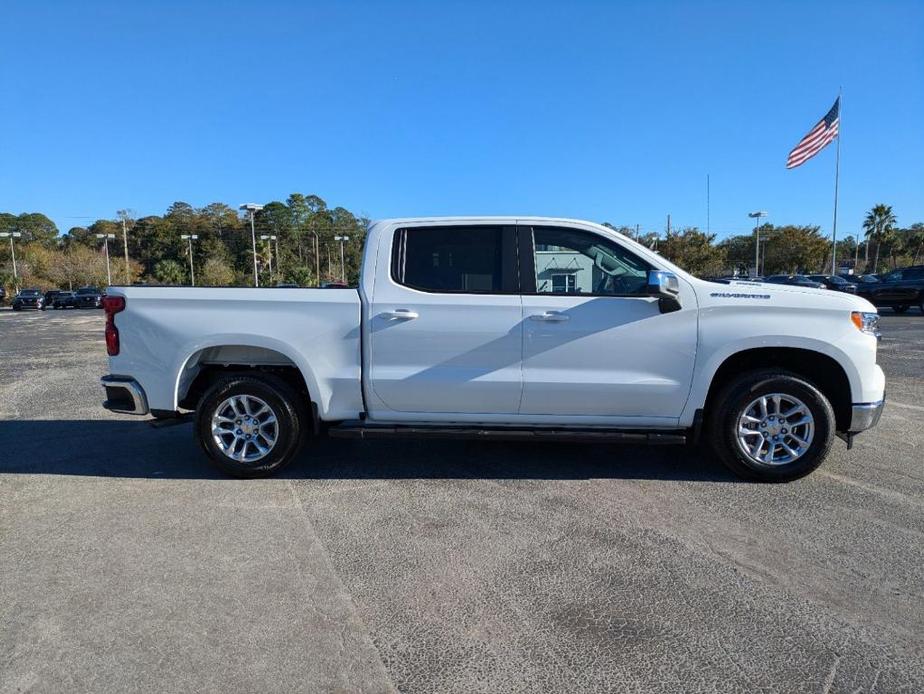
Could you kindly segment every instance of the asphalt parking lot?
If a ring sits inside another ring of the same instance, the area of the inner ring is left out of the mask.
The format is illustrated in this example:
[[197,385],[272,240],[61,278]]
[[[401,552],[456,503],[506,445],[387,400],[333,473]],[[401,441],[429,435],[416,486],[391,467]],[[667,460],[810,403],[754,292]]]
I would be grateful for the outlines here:
[[236,481],[214,474],[194,442],[189,424],[162,429],[102,410],[98,377],[107,371],[100,312],[15,313],[0,309],[0,691],[91,691],[726,692],[921,692],[924,684],[924,316],[884,314],[880,361],[887,375],[889,402],[878,428],[859,437],[850,453],[840,441],[823,467],[810,477],[784,486],[740,483],[714,461],[686,449],[442,442],[320,441],[278,479]]

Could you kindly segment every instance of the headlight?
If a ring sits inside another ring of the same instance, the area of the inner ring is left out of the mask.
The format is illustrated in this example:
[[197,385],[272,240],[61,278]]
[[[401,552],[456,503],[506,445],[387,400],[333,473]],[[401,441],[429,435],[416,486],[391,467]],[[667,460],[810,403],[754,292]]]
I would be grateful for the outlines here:
[[851,312],[851,319],[854,325],[862,332],[879,337],[881,333],[879,329],[879,314],[875,312],[855,312]]

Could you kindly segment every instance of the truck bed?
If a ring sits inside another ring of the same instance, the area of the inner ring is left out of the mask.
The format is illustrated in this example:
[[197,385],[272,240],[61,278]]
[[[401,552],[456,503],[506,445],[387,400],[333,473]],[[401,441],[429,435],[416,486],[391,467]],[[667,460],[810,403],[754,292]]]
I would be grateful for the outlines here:
[[126,307],[114,317],[120,333],[121,353],[111,359],[112,374],[133,376],[145,390],[150,410],[174,411],[203,364],[292,365],[299,368],[320,411],[329,419],[353,419],[362,410],[360,346],[360,299],[357,291],[345,289],[141,287],[111,287],[107,294],[126,297]]

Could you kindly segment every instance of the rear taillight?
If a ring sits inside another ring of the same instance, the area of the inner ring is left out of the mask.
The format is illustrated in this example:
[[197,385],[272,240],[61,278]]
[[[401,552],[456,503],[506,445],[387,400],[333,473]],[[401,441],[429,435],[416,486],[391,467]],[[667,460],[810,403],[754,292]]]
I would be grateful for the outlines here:
[[119,332],[114,323],[114,318],[115,314],[125,309],[126,301],[124,297],[120,296],[105,296],[102,300],[102,304],[106,314],[105,336],[107,352],[110,356],[115,356],[119,354],[120,348]]

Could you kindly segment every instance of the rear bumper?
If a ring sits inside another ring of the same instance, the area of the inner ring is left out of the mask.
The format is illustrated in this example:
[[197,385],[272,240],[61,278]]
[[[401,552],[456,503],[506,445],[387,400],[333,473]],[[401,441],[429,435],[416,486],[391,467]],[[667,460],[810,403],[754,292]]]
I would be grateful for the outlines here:
[[873,427],[878,423],[884,408],[885,398],[883,395],[883,399],[876,402],[868,403],[853,404],[852,409],[851,423],[849,430],[850,433],[857,433]]
[[137,415],[145,415],[149,413],[149,407],[144,390],[135,380],[128,377],[108,375],[102,377],[100,381],[106,392],[106,399],[102,404],[104,408],[114,412]]

